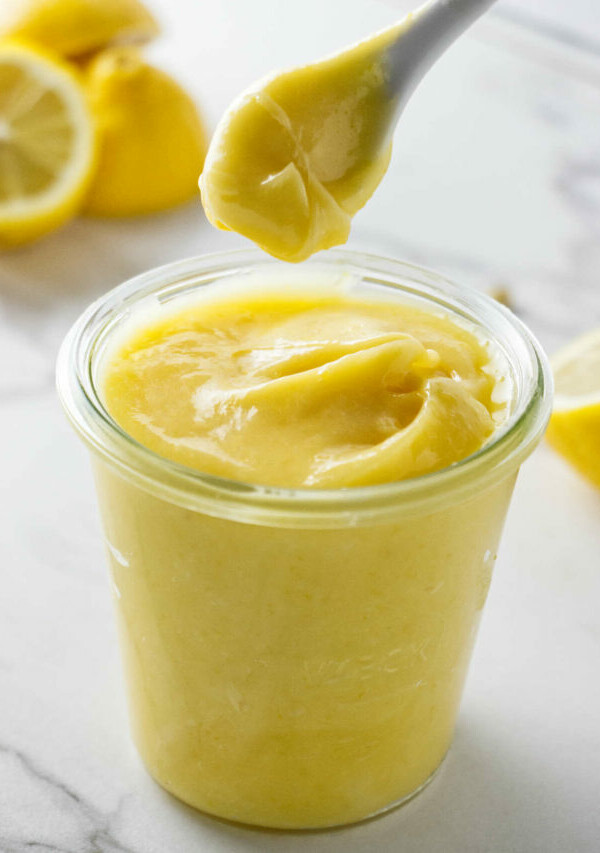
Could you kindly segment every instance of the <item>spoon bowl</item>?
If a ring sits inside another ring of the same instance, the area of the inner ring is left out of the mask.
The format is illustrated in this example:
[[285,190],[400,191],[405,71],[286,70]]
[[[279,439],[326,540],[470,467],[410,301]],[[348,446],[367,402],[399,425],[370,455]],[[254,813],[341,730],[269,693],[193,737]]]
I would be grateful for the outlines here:
[[238,97],[226,112],[213,135],[200,183],[203,204],[209,220],[218,228],[240,232],[273,256],[289,261],[301,261],[317,251],[347,241],[352,217],[370,198],[388,168],[395,126],[403,109],[422,77],[449,45],[495,0],[431,0],[396,24],[322,61],[266,77]]

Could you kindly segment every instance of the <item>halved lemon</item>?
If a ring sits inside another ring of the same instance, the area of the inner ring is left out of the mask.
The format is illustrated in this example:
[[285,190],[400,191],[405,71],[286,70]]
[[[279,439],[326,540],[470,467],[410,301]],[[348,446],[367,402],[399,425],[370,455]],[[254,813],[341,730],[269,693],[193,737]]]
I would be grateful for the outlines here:
[[0,248],[6,248],[31,241],[57,228],[78,211],[92,176],[95,158],[95,135],[93,119],[86,101],[85,93],[75,73],[60,60],[33,47],[13,42],[0,42]]
[[146,42],[158,34],[159,28],[153,16],[139,0],[0,0],[0,34],[5,37],[22,39],[36,43],[64,56],[77,57],[96,51],[113,44]]
[[600,488],[600,328],[577,339],[558,353],[552,361],[556,392],[554,407],[547,433],[548,442],[579,471]]

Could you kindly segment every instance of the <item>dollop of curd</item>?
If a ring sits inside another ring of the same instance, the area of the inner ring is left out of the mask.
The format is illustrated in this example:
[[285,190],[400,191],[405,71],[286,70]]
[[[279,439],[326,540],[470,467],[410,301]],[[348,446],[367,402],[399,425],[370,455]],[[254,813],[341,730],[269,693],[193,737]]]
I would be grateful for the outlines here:
[[204,472],[250,483],[289,487],[331,488],[374,484],[412,477],[446,467],[480,449],[506,416],[507,406],[495,392],[497,378],[488,346],[471,331],[449,317],[394,300],[366,300],[335,289],[301,292],[282,288],[280,292],[246,293],[209,302],[197,302],[176,313],[134,329],[111,355],[102,378],[105,403],[112,417],[139,442],[163,456]]
[[317,251],[347,242],[353,215],[368,201],[386,172],[391,155],[390,126],[396,103],[390,84],[391,69],[385,49],[410,22],[410,17],[404,22],[323,61],[274,75],[243,93],[228,109],[214,133],[200,181],[202,201],[208,219],[219,229],[238,231],[274,257],[293,262],[302,261]]

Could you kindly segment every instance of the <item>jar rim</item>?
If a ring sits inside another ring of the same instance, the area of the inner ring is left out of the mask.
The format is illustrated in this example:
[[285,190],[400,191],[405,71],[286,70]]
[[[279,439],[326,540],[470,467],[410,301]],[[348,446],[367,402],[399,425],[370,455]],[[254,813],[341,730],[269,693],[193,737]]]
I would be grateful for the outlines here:
[[93,364],[101,337],[117,325],[145,297],[169,294],[169,299],[205,284],[276,265],[288,266],[255,249],[196,256],[158,267],[127,280],[92,303],[71,327],[61,346],[57,363],[57,390],[67,416],[90,449],[142,488],[184,508],[249,523],[301,527],[353,525],[434,510],[451,494],[455,500],[469,496],[516,471],[542,437],[551,412],[552,378],[547,359],[537,339],[513,313],[489,296],[474,289],[454,283],[423,267],[373,254],[348,250],[333,250],[303,263],[302,268],[314,267],[358,274],[362,281],[416,296],[469,320],[504,351],[518,375],[517,397],[513,412],[487,443],[470,455],[442,469],[406,479],[372,485],[332,489],[288,488],[247,483],[201,472],[160,455],[135,440],[114,421],[102,403],[93,380]]

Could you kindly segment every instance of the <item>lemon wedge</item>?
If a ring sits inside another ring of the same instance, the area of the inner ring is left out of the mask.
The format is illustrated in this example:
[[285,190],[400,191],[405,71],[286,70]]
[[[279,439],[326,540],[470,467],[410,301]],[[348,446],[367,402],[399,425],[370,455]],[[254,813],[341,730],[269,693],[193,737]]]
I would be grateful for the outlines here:
[[130,47],[110,49],[98,55],[88,67],[87,80],[90,102],[97,118],[99,138],[99,164],[84,207],[87,213],[104,216],[126,216],[150,213],[172,207],[196,197],[198,178],[202,169],[207,146],[207,137],[194,102],[178,83],[164,72],[146,63],[136,50]]
[[0,5],[0,34],[6,37],[24,39],[46,47],[64,56],[74,57],[94,52],[111,44],[129,42],[146,42],[159,33],[158,25],[151,13],[137,0],[1,0]]
[[560,453],[581,473],[600,488],[600,328],[579,338],[558,353],[552,361],[556,392],[554,408],[547,432],[547,438],[552,447]]
[[0,247],[5,248],[31,241],[57,228],[75,214],[80,206],[92,175],[95,149],[93,120],[86,102],[84,91],[73,71],[61,61],[32,47],[11,42],[2,42],[0,46]]

